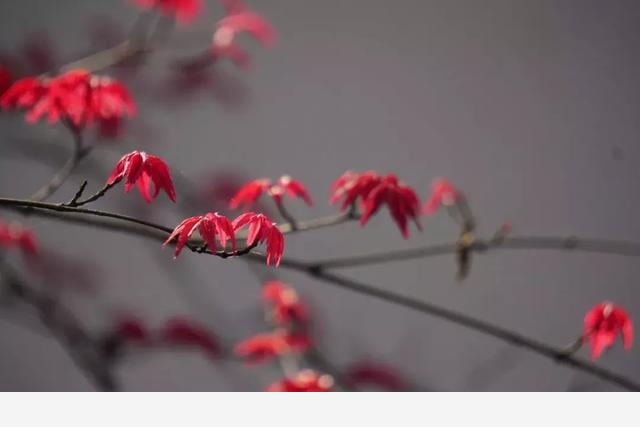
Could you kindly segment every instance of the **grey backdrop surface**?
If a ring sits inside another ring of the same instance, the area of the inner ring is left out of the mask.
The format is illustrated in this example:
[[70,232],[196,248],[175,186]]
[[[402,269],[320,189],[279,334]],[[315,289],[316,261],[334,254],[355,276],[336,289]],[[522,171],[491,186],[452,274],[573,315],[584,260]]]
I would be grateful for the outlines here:
[[[634,0],[521,1],[268,0],[250,2],[278,28],[279,42],[274,50],[252,49],[253,67],[248,72],[221,66],[214,84],[173,98],[168,82],[167,62],[207,44],[209,23],[205,18],[194,24],[199,34],[179,37],[137,73],[121,71],[116,74],[130,84],[140,112],[124,142],[101,145],[54,199],[67,200],[86,176],[96,188],[120,155],[139,147],[169,160],[176,176],[178,193],[216,171],[240,170],[252,177],[292,175],[307,183],[317,203],[313,211],[297,204],[293,211],[302,218],[334,212],[326,202],[328,183],[346,169],[372,169],[397,173],[426,197],[431,178],[446,175],[468,193],[483,235],[490,235],[504,220],[511,220],[517,234],[571,235],[639,240],[640,124],[640,3]],[[470,278],[461,285],[454,280],[454,261],[447,257],[347,270],[348,274],[379,287],[453,308],[559,346],[576,337],[586,309],[605,298],[618,302],[640,319],[639,263],[636,259],[601,255],[524,251],[502,251],[476,257]],[[296,287],[312,305],[321,351],[341,367],[362,358],[388,362],[426,390],[609,390],[597,380],[477,333],[284,271],[277,272]],[[34,217],[24,220],[38,232],[44,245],[86,264],[96,284],[95,294],[64,291],[65,300],[90,328],[104,328],[115,310],[127,307],[154,325],[173,314],[190,313],[232,341],[262,330],[255,279],[243,263],[185,254],[176,262],[154,242]],[[135,18],[135,9],[122,0],[3,0],[0,4],[0,49],[15,54],[33,32],[44,34],[63,62],[94,48],[87,30],[111,21],[124,32]],[[28,313],[8,309],[0,322],[0,390],[92,390],[91,386],[57,343],[46,335]],[[279,375],[276,370],[212,363],[198,354],[163,352],[126,362],[117,372],[125,390],[259,390]],[[54,172],[66,155],[68,136],[60,129],[26,126],[18,115],[0,117],[0,195],[26,197]],[[445,216],[425,219],[423,231],[404,241],[386,214],[379,215],[363,230],[352,224],[288,238],[287,254],[309,259],[451,241],[457,232]],[[148,209],[137,195],[124,195],[119,188],[96,206],[143,216],[171,225],[187,215],[161,197]],[[598,362],[640,382],[640,351],[625,353],[618,348]],[[211,17],[219,11],[209,1]]]

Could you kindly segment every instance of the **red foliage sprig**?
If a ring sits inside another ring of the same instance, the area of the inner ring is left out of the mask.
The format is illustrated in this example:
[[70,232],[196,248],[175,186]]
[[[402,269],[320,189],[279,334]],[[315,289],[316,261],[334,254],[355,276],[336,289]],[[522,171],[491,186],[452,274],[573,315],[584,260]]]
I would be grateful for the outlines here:
[[282,194],[286,195],[291,198],[301,198],[307,205],[312,206],[313,202],[305,186],[299,181],[294,179],[287,175],[280,177],[274,184],[270,179],[264,178],[251,181],[241,187],[231,199],[228,206],[232,209],[236,209],[240,207],[249,208],[265,193],[272,197],[277,204],[282,203]]
[[382,206],[386,205],[394,221],[397,225],[405,239],[409,237],[408,220],[413,220],[419,230],[422,230],[419,219],[420,213],[420,201],[415,191],[403,183],[393,174],[382,176],[373,171],[358,173],[347,171],[331,185],[330,203],[335,204],[342,199],[340,209],[344,211],[359,202],[362,213],[360,221],[362,226],[366,225],[370,219]]
[[257,214],[253,212],[249,212],[241,215],[233,221],[233,227],[235,231],[246,227],[248,229],[247,233],[246,246],[251,247],[260,243],[266,243],[267,247],[266,252],[267,256],[266,261],[268,265],[274,264],[276,267],[280,264],[284,251],[284,236],[275,223],[263,214]]
[[[113,186],[125,178],[125,192],[129,192],[135,184],[145,202],[149,203],[158,195],[160,190],[163,189],[172,202],[176,202],[176,195],[174,187],[168,167],[164,161],[158,157],[139,151],[134,151],[120,158],[106,183],[107,186]],[[151,193],[151,187],[153,183],[154,189],[153,193]]]
[[216,237],[224,251],[228,240],[230,241],[234,252],[236,251],[236,240],[233,224],[224,216],[216,212],[214,213],[208,213],[204,215],[187,218],[180,223],[162,245],[166,245],[177,239],[174,257],[178,256],[194,232],[197,230],[202,238],[210,249],[215,252],[217,250]]
[[249,64],[249,54],[235,41],[238,35],[244,33],[248,34],[261,44],[266,47],[273,45],[275,41],[275,31],[269,23],[261,16],[244,8],[236,7],[230,10],[231,13],[220,20],[212,37],[211,54],[215,59],[227,58],[240,67],[247,67]]
[[17,248],[21,250],[23,254],[30,256],[38,255],[39,250],[39,246],[35,235],[32,231],[17,223],[6,224],[0,221],[0,248],[8,249]]
[[297,328],[307,327],[309,321],[308,310],[306,306],[301,300],[295,290],[281,281],[271,281],[264,284],[262,288],[262,299],[270,309],[271,318],[276,325],[281,326],[285,326],[292,325]]
[[15,82],[0,98],[0,105],[4,110],[14,109],[27,110],[26,119],[27,123],[36,123],[45,116],[50,125],[62,121],[73,127],[75,131],[82,131],[85,127],[97,123],[104,134],[113,134],[120,125],[121,119],[125,117],[132,117],[136,111],[136,107],[128,91],[124,85],[108,77],[93,75],[83,70],[73,70],[52,78],[44,77],[26,77]]
[[463,194],[447,180],[443,178],[436,178],[432,183],[432,192],[423,209],[423,212],[428,215],[435,214],[441,206],[450,207],[454,206],[459,201]]
[[591,357],[595,360],[599,358],[603,351],[613,346],[618,335],[621,336],[625,351],[631,348],[633,340],[633,325],[626,311],[610,302],[602,302],[588,311],[584,320],[584,331],[583,340],[591,345]]

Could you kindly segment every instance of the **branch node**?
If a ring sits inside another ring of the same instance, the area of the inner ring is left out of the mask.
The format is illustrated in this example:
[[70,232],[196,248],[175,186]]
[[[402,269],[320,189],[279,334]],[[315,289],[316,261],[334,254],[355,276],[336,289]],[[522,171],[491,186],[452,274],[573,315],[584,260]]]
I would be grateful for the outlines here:
[[323,271],[324,270],[322,266],[318,264],[314,264],[307,266],[307,271],[311,276],[318,277],[322,275]]

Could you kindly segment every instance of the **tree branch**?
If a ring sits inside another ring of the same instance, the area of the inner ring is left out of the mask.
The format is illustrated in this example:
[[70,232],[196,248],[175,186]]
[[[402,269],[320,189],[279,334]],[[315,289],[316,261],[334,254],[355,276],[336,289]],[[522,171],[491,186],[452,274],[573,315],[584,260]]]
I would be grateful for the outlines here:
[[[90,216],[108,218],[122,222],[135,224],[160,231],[170,234],[174,229],[156,223],[121,214],[100,210],[82,208],[65,204],[56,204],[29,200],[6,198],[0,198],[0,207],[9,207],[22,211],[33,212],[38,211],[40,215],[47,216],[54,216],[60,219],[72,222],[86,222],[77,220],[76,216]],[[296,230],[293,230],[290,224],[286,223],[279,225],[281,232],[285,234],[297,232],[314,230],[343,223],[351,220],[355,218],[350,212],[338,214],[299,222]],[[98,221],[91,221],[91,223],[97,226],[107,226],[108,229],[114,224]],[[128,231],[135,232],[131,227],[122,227]],[[198,240],[192,241],[194,244],[203,242]],[[51,213],[53,212],[59,213],[56,215]]]
[[174,231],[170,228],[133,217],[125,215],[105,211],[81,208],[74,207],[57,204],[27,200],[0,198],[0,205],[13,207],[28,211],[34,210],[47,211],[53,211],[63,213],[60,217],[79,215],[87,215],[115,219],[121,221],[140,225],[167,233]]
[[83,193],[87,185],[87,181],[85,180],[71,201],[62,205],[72,207],[79,207],[88,204],[97,200],[103,197],[111,188],[117,184],[117,182],[112,183],[104,185],[101,189],[91,196],[83,200],[79,200]]
[[153,17],[153,13],[141,12],[137,17],[128,37],[120,43],[114,46],[94,53],[74,61],[68,63],[59,67],[58,72],[65,72],[76,69],[83,69],[93,73],[100,70],[114,66],[147,50],[147,41],[149,26]]
[[[549,236],[523,236],[505,238],[498,240],[488,240],[476,239],[470,247],[472,251],[482,253],[499,249],[555,250],[585,252],[634,257],[640,256],[640,243],[636,242],[604,239],[585,239],[572,236],[565,237]],[[334,258],[307,263],[310,267],[328,269],[335,269],[403,261],[414,259],[453,254],[457,251],[457,243],[445,243],[441,244],[429,245],[416,248],[390,251],[384,251],[361,255]]]
[[53,176],[47,184],[42,187],[29,198],[34,201],[44,201],[56,192],[64,183],[76,168],[82,159],[87,156],[92,149],[89,147],[83,148],[82,139],[82,134],[77,130],[70,127],[74,141],[73,150],[70,157],[60,170]]
[[407,297],[370,286],[344,277],[320,270],[302,270],[314,277],[327,283],[365,295],[373,297],[422,313],[431,315],[439,318],[496,338],[520,348],[526,349],[555,361],[572,367],[578,370],[589,373],[601,379],[631,391],[640,391],[640,385],[617,374],[590,362],[575,358],[563,348],[557,348],[524,336],[512,331],[454,311],[430,303],[418,301]]
[[50,297],[34,290],[26,284],[14,269],[4,261],[0,261],[0,274],[5,277],[6,286],[11,291],[10,295],[15,297],[32,307],[37,313],[42,323],[60,343],[74,362],[96,386],[100,391],[117,391],[118,387],[114,378],[97,347],[92,337],[81,328],[70,313],[65,310]]

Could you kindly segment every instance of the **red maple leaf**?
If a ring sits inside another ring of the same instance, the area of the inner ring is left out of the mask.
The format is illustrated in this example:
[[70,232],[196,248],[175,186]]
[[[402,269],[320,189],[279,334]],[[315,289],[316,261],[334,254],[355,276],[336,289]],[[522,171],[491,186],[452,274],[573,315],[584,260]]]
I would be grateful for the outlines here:
[[[129,192],[134,185],[136,185],[141,195],[148,204],[158,195],[160,190],[164,190],[168,197],[175,203],[176,197],[175,191],[168,167],[165,162],[158,157],[139,151],[133,151],[120,159],[116,165],[106,183],[108,185],[114,185],[126,178],[125,188],[125,192]],[[151,187],[153,183],[155,191],[151,194]]]
[[588,342],[591,347],[591,357],[595,360],[599,358],[604,350],[613,346],[618,335],[622,336],[623,345],[626,351],[631,348],[633,339],[633,325],[626,311],[610,302],[604,302],[595,306],[587,312],[584,321],[584,331],[583,340]]

